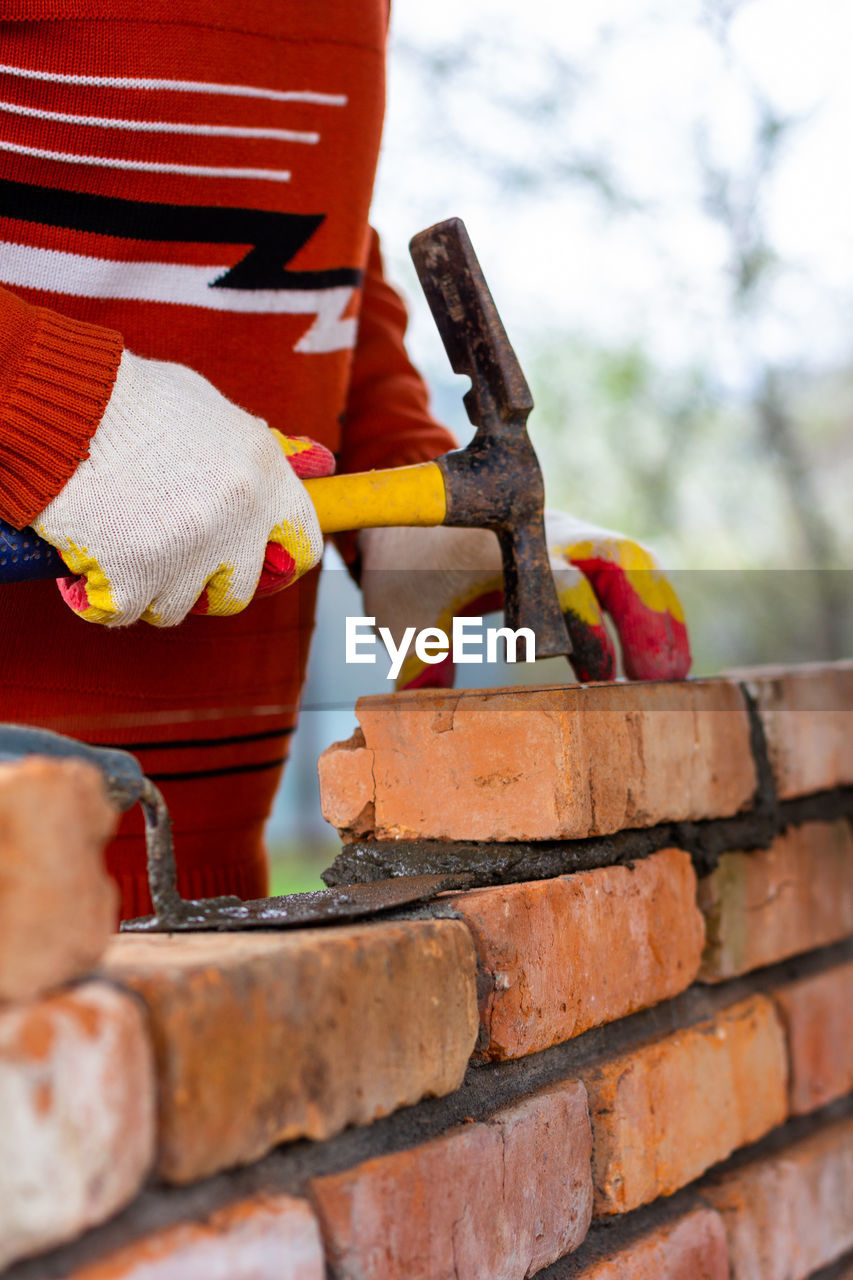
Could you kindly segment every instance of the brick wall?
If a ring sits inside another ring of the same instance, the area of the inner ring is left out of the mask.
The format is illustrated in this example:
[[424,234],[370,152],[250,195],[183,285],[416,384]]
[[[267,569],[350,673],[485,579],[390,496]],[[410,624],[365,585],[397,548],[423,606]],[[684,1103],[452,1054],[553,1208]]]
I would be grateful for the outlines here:
[[853,664],[740,672],[725,681],[421,693],[360,701],[358,733],[320,759],[324,809],[346,841],[328,879],[337,884],[410,872],[466,870],[473,887],[365,924],[260,934],[108,937],[113,897],[99,857],[115,818],[85,766],[36,760],[0,767],[0,1262],[4,1280],[296,1280],[565,1278],[695,1280],[844,1280],[853,1265]]

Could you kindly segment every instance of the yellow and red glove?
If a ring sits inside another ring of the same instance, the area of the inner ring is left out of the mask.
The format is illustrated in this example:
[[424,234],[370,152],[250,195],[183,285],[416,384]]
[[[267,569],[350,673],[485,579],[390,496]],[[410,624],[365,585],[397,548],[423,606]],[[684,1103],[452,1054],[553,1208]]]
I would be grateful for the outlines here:
[[[688,674],[692,657],[683,612],[674,589],[650,552],[624,536],[592,526],[559,512],[545,512],[546,538],[558,596],[574,649],[571,661],[576,674],[581,681],[611,680],[616,675],[616,656],[602,613],[608,613],[618,634],[625,675],[637,680],[680,679]],[[398,645],[406,627],[438,628],[450,635],[453,616],[480,616],[502,606],[501,556],[495,535],[487,531],[441,527],[364,530],[359,536],[362,569],[361,586],[367,614],[376,618],[376,625],[388,627]],[[449,687],[453,681],[453,666],[449,655],[441,664],[426,665],[412,652],[405,657],[396,688]]]
[[285,586],[314,566],[322,556],[323,540],[314,509],[300,478],[332,473],[335,459],[323,446],[278,433],[222,396],[204,377],[184,366],[139,357],[124,351],[110,400],[84,459],[56,498],[32,522],[37,532],[57,549],[74,576],[58,583],[66,603],[85,620],[109,626],[126,626],[140,619],[160,627],[176,625],[191,611],[227,616],[241,611],[255,595]]

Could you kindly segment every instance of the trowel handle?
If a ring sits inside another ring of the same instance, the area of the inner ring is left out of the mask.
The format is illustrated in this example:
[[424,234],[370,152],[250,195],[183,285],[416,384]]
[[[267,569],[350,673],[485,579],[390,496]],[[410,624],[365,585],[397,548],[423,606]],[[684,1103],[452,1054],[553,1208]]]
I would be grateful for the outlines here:
[[69,571],[56,549],[42,539],[29,527],[20,531],[0,520],[0,585],[34,579],[54,578],[68,576]]
[[62,759],[80,759],[96,766],[101,772],[110,798],[120,809],[125,810],[145,796],[149,784],[136,757],[120,749],[93,746],[46,729],[14,724],[0,723],[0,763],[19,760],[29,756],[46,756]]

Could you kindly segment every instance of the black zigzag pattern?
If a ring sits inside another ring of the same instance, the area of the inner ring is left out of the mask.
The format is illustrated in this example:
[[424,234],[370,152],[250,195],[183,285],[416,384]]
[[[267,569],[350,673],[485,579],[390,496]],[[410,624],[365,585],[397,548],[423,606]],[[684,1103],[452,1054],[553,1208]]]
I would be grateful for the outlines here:
[[345,267],[319,271],[287,271],[287,265],[313,236],[327,215],[287,213],[232,207],[178,205],[137,201],[29,185],[0,179],[0,216],[28,222],[142,241],[251,245],[249,253],[210,286],[223,289],[296,291],[360,285],[362,277],[360,269]]

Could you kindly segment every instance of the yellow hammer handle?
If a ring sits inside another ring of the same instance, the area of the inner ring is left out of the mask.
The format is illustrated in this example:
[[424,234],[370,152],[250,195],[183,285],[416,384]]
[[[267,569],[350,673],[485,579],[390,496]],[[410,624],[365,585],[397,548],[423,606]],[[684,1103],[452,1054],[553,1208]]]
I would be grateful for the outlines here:
[[375,527],[408,526],[434,526],[442,524],[446,514],[446,495],[443,474],[434,461],[398,468],[309,479],[304,482],[314,505],[322,532],[327,533]]

